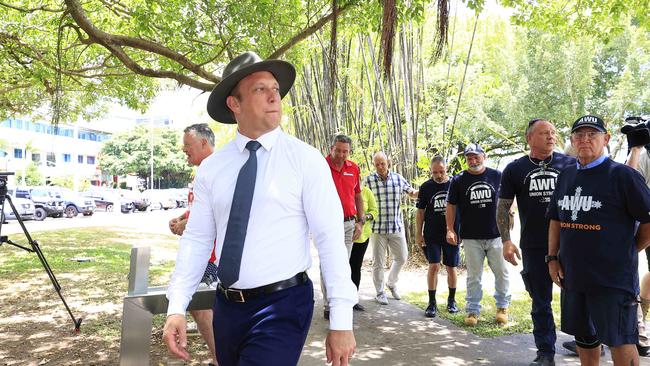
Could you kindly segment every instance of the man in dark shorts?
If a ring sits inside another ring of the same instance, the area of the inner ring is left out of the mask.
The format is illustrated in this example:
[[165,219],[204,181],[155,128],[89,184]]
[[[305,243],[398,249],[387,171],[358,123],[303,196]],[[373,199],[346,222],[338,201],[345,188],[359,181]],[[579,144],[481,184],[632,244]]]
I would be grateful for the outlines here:
[[[447,310],[451,313],[458,312],[455,296],[457,279],[456,268],[460,263],[459,247],[457,242],[452,244],[446,242],[446,224],[445,220],[446,202],[449,185],[449,179],[447,175],[447,166],[442,156],[435,156],[431,161],[430,167],[431,179],[422,184],[418,196],[416,220],[416,241],[422,248],[429,264],[427,278],[429,301],[425,314],[426,317],[435,317],[437,313],[436,295],[437,281],[437,276],[440,270],[441,256],[442,252],[442,262],[445,266],[447,271],[447,280],[449,291],[447,302]],[[459,222],[455,223],[458,227]]]
[[[525,134],[530,149],[530,153],[508,164],[502,174],[497,207],[497,224],[503,245],[503,255],[505,260],[516,266],[523,256],[523,270],[521,274],[532,301],[531,317],[533,321],[533,333],[538,354],[530,365],[553,366],[554,362],[556,335],[552,307],[551,309],[553,283],[548,273],[548,268],[544,260],[548,249],[548,220],[545,215],[559,173],[567,167],[575,164],[575,159],[553,151],[556,143],[556,129],[550,121],[542,119],[534,119],[529,122]],[[521,226],[520,243],[521,253],[510,237],[511,222],[510,209],[516,196]]]
[[[548,207],[549,229],[549,247],[546,259],[552,281],[563,289],[561,330],[575,336],[581,365],[598,365],[600,361],[600,342],[610,347],[614,365],[639,365],[639,358],[636,345],[638,339],[637,312],[639,288],[638,269],[638,251],[645,249],[650,243],[650,191],[639,173],[627,166],[614,162],[605,155],[605,148],[610,138],[603,120],[597,116],[587,115],[576,120],[571,130],[571,143],[577,153],[578,162],[575,166],[566,168],[558,177],[556,187]],[[640,224],[635,237],[635,225],[638,220]]]

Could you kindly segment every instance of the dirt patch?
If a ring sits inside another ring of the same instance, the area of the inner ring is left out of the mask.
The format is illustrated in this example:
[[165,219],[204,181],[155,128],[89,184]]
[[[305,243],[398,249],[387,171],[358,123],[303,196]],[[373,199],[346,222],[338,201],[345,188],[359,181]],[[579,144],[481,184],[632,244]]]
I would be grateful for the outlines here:
[[[62,287],[62,292],[74,315],[83,318],[80,333],[75,333],[73,323],[41,264],[35,259],[36,255],[8,248],[2,254],[0,273],[0,365],[119,365],[120,338],[123,296],[127,293],[128,279],[128,256],[130,247],[123,238],[129,236],[128,244],[159,243],[152,255],[151,285],[167,284],[176,253],[175,238],[123,231],[118,232],[108,229],[110,239],[98,244],[104,246],[103,251],[95,254],[94,263],[72,263],[66,259],[75,257],[68,252],[68,244],[42,249]],[[150,355],[150,365],[167,365],[170,360],[161,339],[164,315],[154,317]],[[190,336],[190,342],[193,361],[185,364],[196,365],[209,358],[207,348],[198,336]],[[78,246],[78,253],[93,247],[91,239],[88,244]],[[117,241],[122,245],[108,248],[107,243]],[[56,238],[51,237],[47,243],[54,243]],[[100,255],[111,256],[108,260]]]

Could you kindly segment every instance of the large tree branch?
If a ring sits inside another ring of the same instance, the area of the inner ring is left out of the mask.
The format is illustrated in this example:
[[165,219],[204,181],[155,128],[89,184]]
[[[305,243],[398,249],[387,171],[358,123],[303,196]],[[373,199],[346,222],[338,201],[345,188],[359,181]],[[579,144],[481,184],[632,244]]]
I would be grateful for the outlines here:
[[[87,16],[78,0],[64,0],[71,15],[79,27],[84,30],[93,41],[100,44],[109,50],[125,64],[130,70],[145,76],[165,78],[172,78],[184,84],[203,90],[212,90],[214,84],[220,82],[220,78],[206,71],[183,55],[173,50],[154,42],[138,38],[116,35],[105,32],[97,28]],[[211,83],[204,83],[175,72],[155,70],[142,67],[133,61],[120,46],[126,46],[154,53],[174,61],[203,79],[213,82]]]
[[[310,26],[304,29],[289,40],[270,55],[267,57],[270,59],[274,59],[278,58],[286,52],[292,47],[316,32],[320,29],[327,23],[333,19],[335,15],[334,10],[331,13],[320,19],[316,22]],[[342,15],[355,4],[351,2],[337,8],[337,13],[338,17]]]

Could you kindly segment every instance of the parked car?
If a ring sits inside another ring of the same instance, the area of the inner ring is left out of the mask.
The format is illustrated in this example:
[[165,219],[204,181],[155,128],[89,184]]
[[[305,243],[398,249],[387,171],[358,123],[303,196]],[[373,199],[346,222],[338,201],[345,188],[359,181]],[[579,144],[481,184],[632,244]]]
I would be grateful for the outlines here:
[[65,188],[58,188],[57,194],[63,199],[65,204],[64,213],[68,218],[76,217],[80,213],[86,216],[92,216],[96,208],[96,204],[92,198],[82,196],[78,193],[69,189]]
[[132,212],[134,207],[132,201],[118,197],[108,192],[99,190],[91,190],[81,193],[85,197],[92,198],[96,206],[96,209],[100,209],[105,211],[110,212],[114,211],[114,206],[119,202],[120,211],[123,213],[127,213]]
[[175,199],[177,203],[176,207],[181,208],[188,207],[188,194],[189,190],[185,188],[186,189],[178,188],[174,188],[165,190],[167,192]]
[[117,192],[125,199],[130,200],[133,204],[133,210],[146,211],[150,204],[150,200],[138,191],[126,190],[118,190]]
[[[10,197],[12,202],[15,207],[18,214],[22,220],[30,220],[34,219],[35,207],[32,201],[28,199],[15,197],[12,192],[8,190],[8,194]],[[6,199],[3,211],[0,214],[0,222],[5,222],[8,220],[15,220],[16,217],[8,201]]]
[[60,198],[58,198],[55,192],[48,187],[17,187],[15,190],[15,197],[30,199],[33,203],[35,207],[34,216],[35,220],[41,221],[48,217],[62,217],[64,209],[64,201]]
[[142,193],[151,203],[150,208],[151,210],[158,209],[162,209],[166,210],[177,207],[177,202],[175,198],[168,192],[164,190],[147,190]]

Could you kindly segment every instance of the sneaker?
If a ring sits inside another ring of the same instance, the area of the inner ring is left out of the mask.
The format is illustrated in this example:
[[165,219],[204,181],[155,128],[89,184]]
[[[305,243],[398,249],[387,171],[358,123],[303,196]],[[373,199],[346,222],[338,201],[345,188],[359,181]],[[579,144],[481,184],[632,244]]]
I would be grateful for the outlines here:
[[358,303],[353,306],[353,310],[358,311],[365,311],[365,307],[364,307],[360,304]]
[[447,310],[448,312],[453,314],[459,312],[459,310],[458,308],[455,300],[452,300],[447,303]]
[[384,305],[388,305],[388,300],[386,294],[383,292],[376,295],[375,299],[379,304]]
[[429,303],[428,306],[425,311],[425,317],[432,318],[436,317],[437,313],[437,307],[436,303]]
[[650,355],[650,346],[642,346],[638,344],[636,346],[640,357],[649,357]]
[[479,315],[470,313],[465,317],[464,322],[465,325],[468,326],[472,327],[477,325],[478,321],[478,316]]
[[391,293],[392,297],[396,300],[401,300],[401,297],[398,292],[396,286],[387,286]]
[[531,366],[555,366],[554,358],[550,356],[544,355],[539,355],[528,365]]
[[495,319],[498,324],[505,324],[509,321],[508,320],[507,308],[498,308],[496,312]]
[[324,319],[329,320],[330,315],[330,311],[328,310],[324,310],[323,315]]
[[[569,351],[577,355],[577,348],[576,343],[577,342],[573,341],[562,342],[562,346]],[[601,344],[601,351],[600,355],[603,356],[605,355],[604,347],[605,346]]]

